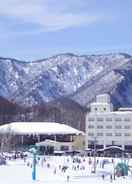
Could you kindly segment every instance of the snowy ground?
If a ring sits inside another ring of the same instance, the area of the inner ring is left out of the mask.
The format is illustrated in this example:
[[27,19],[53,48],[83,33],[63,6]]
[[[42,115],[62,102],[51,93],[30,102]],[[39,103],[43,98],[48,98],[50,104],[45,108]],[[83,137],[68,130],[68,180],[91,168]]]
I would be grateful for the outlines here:
[[[37,166],[37,177],[36,181],[32,181],[32,168],[28,166],[27,165],[28,160],[25,164],[23,160],[8,161],[8,165],[2,166],[0,166],[0,184],[67,184],[65,183],[74,184],[104,184],[102,183],[107,184],[111,183],[110,178],[110,174],[113,174],[113,167],[115,163],[121,160],[119,159],[115,159],[114,164],[112,163],[112,159],[104,158],[98,158],[98,162],[96,172],[96,174],[90,173],[93,169],[93,157],[92,160],[92,164],[89,164],[90,159],[87,157],[80,157],[81,163],[73,162],[73,159],[70,157],[55,156],[57,157],[46,157],[46,161],[43,162],[43,159],[41,158],[38,165]],[[116,179],[112,181],[112,183],[117,184],[132,184],[132,177],[130,171],[128,176],[124,178],[122,177],[116,177]],[[109,163],[105,164],[104,168],[102,168],[102,163],[103,159],[105,159],[109,160]],[[61,171],[60,166],[61,168],[64,166],[68,166],[68,168],[65,173]],[[102,174],[106,175],[105,176],[104,181],[102,178]],[[69,176],[69,181],[67,181],[67,176]],[[51,165],[48,169],[47,164]],[[130,160],[129,164],[131,165],[132,161]]]

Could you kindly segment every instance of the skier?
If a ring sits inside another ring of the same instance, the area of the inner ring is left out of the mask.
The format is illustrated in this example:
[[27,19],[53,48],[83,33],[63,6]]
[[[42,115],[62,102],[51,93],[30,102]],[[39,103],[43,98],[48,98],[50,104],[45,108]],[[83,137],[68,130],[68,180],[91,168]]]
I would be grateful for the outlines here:
[[113,178],[112,177],[112,173],[110,176],[110,182],[112,182]]
[[104,175],[103,173],[102,178],[104,181]]
[[69,182],[70,177],[71,176],[67,175],[67,182]]

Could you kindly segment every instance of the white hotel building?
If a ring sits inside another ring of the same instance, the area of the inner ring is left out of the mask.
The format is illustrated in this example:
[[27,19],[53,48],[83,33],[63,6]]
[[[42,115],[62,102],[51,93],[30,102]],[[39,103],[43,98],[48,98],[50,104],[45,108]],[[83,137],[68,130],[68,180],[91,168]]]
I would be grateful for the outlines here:
[[87,114],[86,119],[86,138],[85,142],[86,148],[93,148],[93,147],[96,141],[96,147],[99,148],[104,148],[111,145],[116,145],[128,150],[132,149],[132,109],[128,108],[121,108],[117,111],[113,111],[113,105],[111,104],[110,97],[108,94],[101,94],[103,95],[98,95],[96,98],[96,102],[90,104],[90,112]]

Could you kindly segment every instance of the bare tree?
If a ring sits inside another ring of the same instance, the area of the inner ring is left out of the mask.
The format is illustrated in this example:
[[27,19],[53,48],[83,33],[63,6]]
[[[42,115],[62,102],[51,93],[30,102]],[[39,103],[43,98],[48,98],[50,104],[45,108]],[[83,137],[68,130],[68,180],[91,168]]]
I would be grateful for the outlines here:
[[0,140],[1,146],[1,152],[8,151],[12,151],[10,150],[14,149],[16,144],[14,139],[14,135],[10,127],[9,127],[7,131],[6,132],[1,134],[0,137],[1,142]]

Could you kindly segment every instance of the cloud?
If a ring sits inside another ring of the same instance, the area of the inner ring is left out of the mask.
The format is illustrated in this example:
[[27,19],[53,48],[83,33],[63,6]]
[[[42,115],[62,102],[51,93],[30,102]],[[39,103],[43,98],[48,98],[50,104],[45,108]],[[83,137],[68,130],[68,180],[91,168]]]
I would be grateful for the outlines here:
[[99,21],[103,18],[102,17],[97,15],[94,15],[85,10],[83,12],[82,8],[84,4],[87,1],[81,0],[68,0],[64,1],[54,0],[6,0],[1,3],[0,10],[0,15],[11,19],[25,23],[30,23],[35,25],[39,27],[39,29],[41,28],[45,31],[52,31],[61,30],[66,28],[80,26],[84,25],[88,25]]

